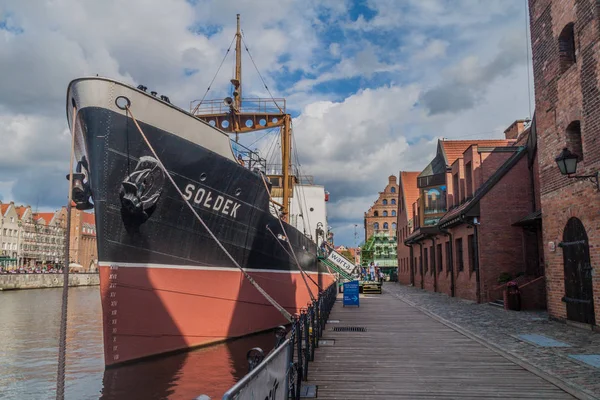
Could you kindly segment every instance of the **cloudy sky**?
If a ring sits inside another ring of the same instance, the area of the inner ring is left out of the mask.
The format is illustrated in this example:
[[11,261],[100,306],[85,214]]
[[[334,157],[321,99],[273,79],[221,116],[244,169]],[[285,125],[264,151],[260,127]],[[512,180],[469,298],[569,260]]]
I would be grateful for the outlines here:
[[[98,74],[145,86],[169,96],[172,102],[187,110],[190,101],[203,97],[235,33],[235,14],[240,12],[245,42],[272,95],[287,98],[288,111],[292,112],[297,155],[304,174],[311,175],[330,192],[329,223],[334,229],[337,244],[354,245],[354,225],[358,223],[359,243],[363,240],[363,212],[368,209],[387,182],[387,177],[402,170],[421,170],[433,156],[437,139],[497,138],[513,120],[530,116],[526,21],[526,0],[114,0],[92,1],[66,0],[2,0],[0,8],[0,200],[29,204],[42,211],[57,208],[66,202],[69,143],[64,101],[68,82],[76,77]],[[244,54],[244,97],[269,96],[248,55]],[[234,57],[228,56],[207,98],[222,98],[228,95]],[[241,138],[243,143],[267,152],[277,135],[262,133]]]

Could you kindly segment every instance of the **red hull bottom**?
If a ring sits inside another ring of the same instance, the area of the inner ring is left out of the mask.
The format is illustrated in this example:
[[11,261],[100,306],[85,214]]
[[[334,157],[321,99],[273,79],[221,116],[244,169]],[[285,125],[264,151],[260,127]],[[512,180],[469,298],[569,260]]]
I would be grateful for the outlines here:
[[[266,330],[287,323],[286,319],[245,279],[239,270],[227,269],[168,266],[133,266],[112,263],[110,267],[106,265],[100,266],[100,279],[103,319],[105,362],[107,366],[150,356],[218,342]],[[250,274],[262,288],[290,313],[296,313],[310,302],[310,296],[300,272],[273,272],[261,270]],[[331,274],[310,273],[311,278],[324,289],[335,280]],[[317,286],[307,279],[311,291],[315,297],[318,293]]]

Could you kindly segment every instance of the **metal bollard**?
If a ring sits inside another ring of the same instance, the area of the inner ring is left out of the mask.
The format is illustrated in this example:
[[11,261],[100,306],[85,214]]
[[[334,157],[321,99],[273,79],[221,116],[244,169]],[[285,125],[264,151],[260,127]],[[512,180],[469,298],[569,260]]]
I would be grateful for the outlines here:
[[275,329],[275,333],[276,339],[275,348],[277,348],[285,341],[287,333],[287,330],[285,326],[280,326],[276,328]]
[[248,351],[247,355],[248,365],[249,363],[249,368],[248,372],[250,372],[260,364],[264,359],[264,353],[262,349],[258,347],[255,347]]

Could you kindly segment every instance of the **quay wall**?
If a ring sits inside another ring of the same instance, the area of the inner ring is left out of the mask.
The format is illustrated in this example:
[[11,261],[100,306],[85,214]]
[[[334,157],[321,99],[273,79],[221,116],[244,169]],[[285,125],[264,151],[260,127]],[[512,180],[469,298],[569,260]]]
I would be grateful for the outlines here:
[[[32,289],[63,287],[64,277],[62,273],[60,274],[4,274],[0,275],[0,291],[5,290]],[[69,287],[84,286],[92,286],[99,285],[99,273],[69,273]]]

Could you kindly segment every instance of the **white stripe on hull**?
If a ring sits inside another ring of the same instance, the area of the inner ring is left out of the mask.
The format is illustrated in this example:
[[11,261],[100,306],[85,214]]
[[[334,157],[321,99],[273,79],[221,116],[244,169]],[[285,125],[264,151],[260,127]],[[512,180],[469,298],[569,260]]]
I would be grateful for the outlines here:
[[[98,265],[102,267],[118,266],[120,268],[142,268],[165,269],[197,270],[220,271],[224,271],[239,272],[239,269],[234,267],[224,267],[204,266],[186,265],[164,264],[140,263],[125,263],[121,262],[99,261]],[[300,270],[283,270],[261,269],[244,268],[243,270],[250,273],[254,272],[267,273],[294,274],[300,274]],[[319,272],[313,271],[303,271],[307,274],[319,275]],[[320,273],[326,275],[330,275],[327,273]]]
[[[166,103],[151,95],[128,85],[107,78],[91,77],[76,79],[70,83],[67,93],[67,109],[69,124],[72,125],[72,103],[79,109],[90,107],[97,107],[109,110],[124,115],[125,111],[118,108],[115,102],[116,98],[123,96],[129,99],[131,103],[131,109],[137,120],[180,137],[214,152],[236,163],[228,134],[191,115],[186,111],[171,104]],[[78,148],[79,157],[84,153],[81,144]]]

